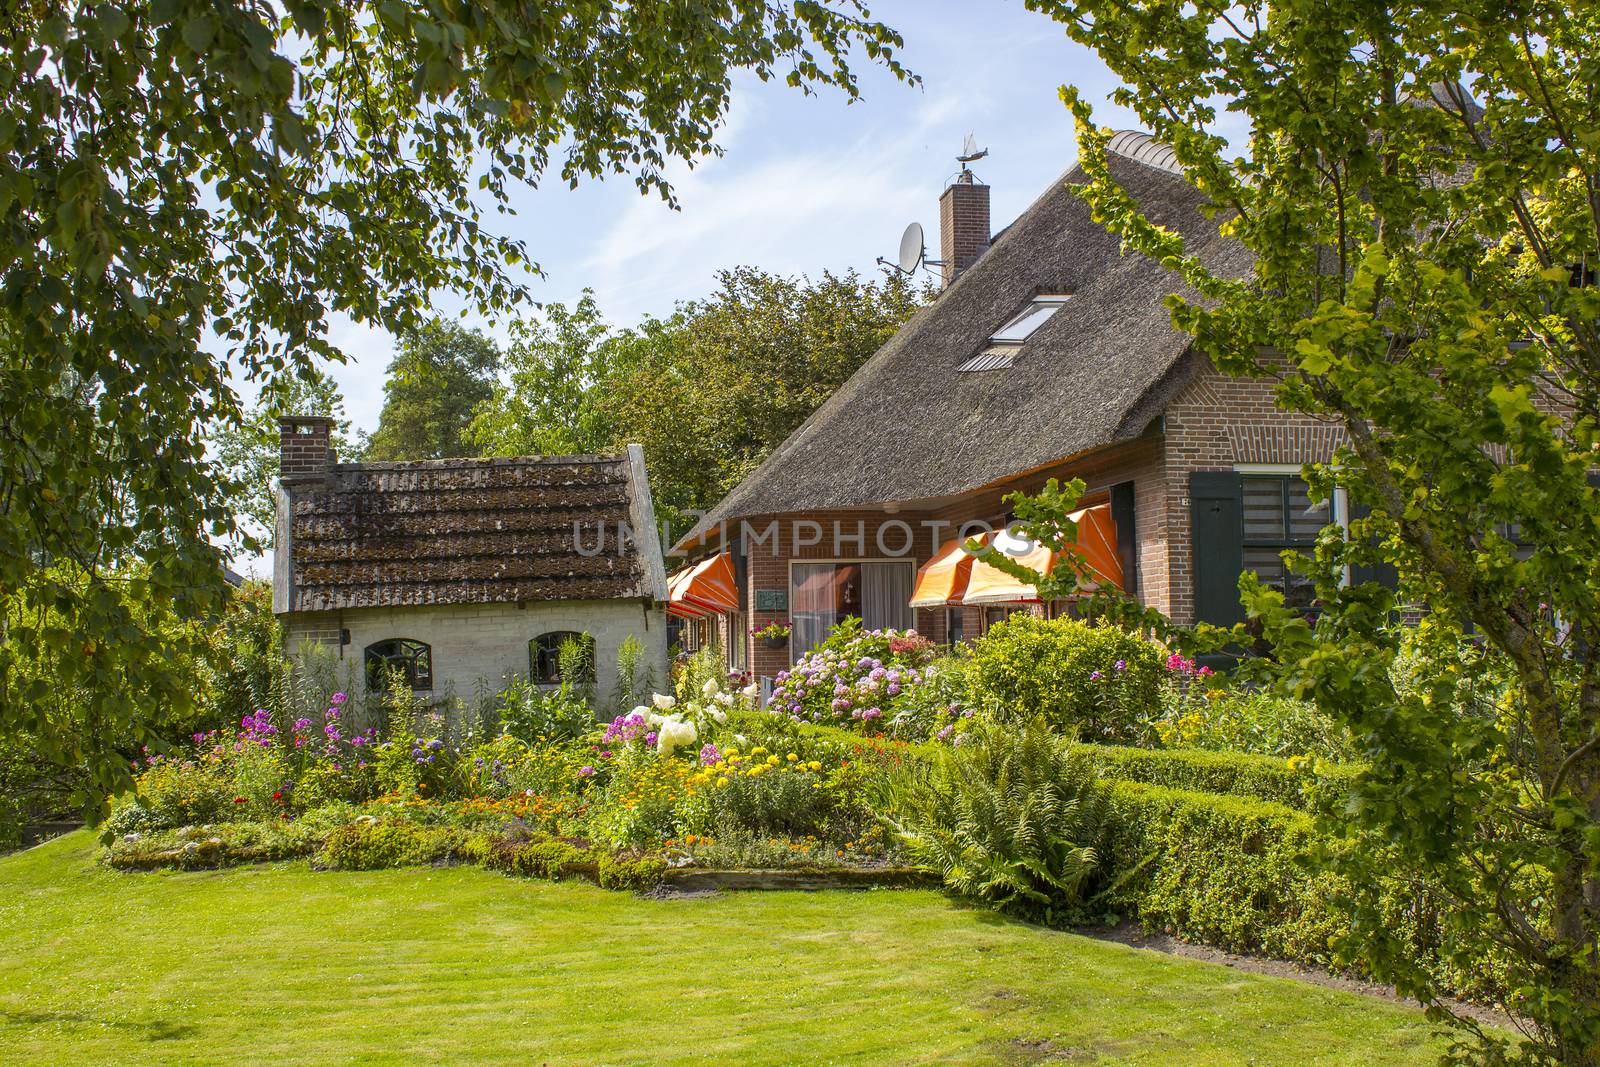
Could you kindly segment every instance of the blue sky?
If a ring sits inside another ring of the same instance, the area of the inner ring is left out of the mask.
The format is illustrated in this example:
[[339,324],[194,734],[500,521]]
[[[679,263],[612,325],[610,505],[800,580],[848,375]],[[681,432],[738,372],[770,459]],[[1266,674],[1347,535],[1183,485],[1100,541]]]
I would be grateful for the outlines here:
[[[1059,25],[1011,0],[878,0],[871,12],[904,34],[904,59],[924,80],[910,88],[877,69],[859,65],[864,98],[851,105],[836,91],[807,97],[785,85],[746,79],[736,83],[732,111],[719,139],[726,155],[671,169],[682,210],[642,196],[626,177],[569,189],[560,182],[521,194],[517,216],[498,220],[525,243],[546,274],[531,281],[535,300],[569,302],[591,287],[609,321],[624,326],[711,291],[716,270],[746,264],[781,273],[817,275],[826,270],[875,270],[876,256],[894,257],[901,231],[911,220],[923,223],[932,255],[937,253],[937,196],[959,167],[953,160],[969,130],[991,155],[973,168],[991,186],[994,228],[1007,224],[1072,164],[1075,152],[1071,118],[1057,96],[1063,82],[1077,85],[1094,101],[1101,123],[1119,128],[1136,125],[1132,116],[1104,100],[1116,81],[1092,54],[1068,40]],[[393,338],[346,322],[334,336],[352,362],[332,369],[357,428],[375,428]],[[448,316],[461,312],[462,302],[444,294],[437,309]],[[466,321],[503,333],[470,315]]]

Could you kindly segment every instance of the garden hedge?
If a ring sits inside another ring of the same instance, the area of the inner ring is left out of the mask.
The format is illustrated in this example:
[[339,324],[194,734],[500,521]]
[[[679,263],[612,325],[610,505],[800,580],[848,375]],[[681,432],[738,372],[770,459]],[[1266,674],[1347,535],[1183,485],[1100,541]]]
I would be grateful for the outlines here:
[[1195,749],[1151,749],[1087,744],[1079,746],[1103,778],[1202,792],[1261,799],[1304,810],[1343,802],[1362,769],[1359,765],[1333,764],[1323,761],[1292,761],[1265,756]]
[[[1361,846],[1320,836],[1313,815],[1269,800],[1177,789],[1131,781],[1108,782],[1114,816],[1107,864],[1113,880],[1106,903],[1146,927],[1224,949],[1325,966],[1339,966],[1338,943],[1345,927],[1335,900],[1349,889],[1342,876],[1306,863],[1312,853]],[[1464,951],[1456,939],[1445,897],[1421,879],[1398,870],[1377,886],[1382,908],[1391,920],[1390,930],[1419,964],[1434,975],[1440,987],[1463,996],[1493,1001],[1504,995],[1503,968],[1492,950]]]

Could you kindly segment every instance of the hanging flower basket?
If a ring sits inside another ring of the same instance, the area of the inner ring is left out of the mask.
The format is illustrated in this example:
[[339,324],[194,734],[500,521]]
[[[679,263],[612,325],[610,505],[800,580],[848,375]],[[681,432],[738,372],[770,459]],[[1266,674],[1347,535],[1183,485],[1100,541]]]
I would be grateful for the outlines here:
[[753,635],[767,648],[775,650],[787,647],[790,638],[791,628],[781,623],[774,622],[758,630],[752,630]]

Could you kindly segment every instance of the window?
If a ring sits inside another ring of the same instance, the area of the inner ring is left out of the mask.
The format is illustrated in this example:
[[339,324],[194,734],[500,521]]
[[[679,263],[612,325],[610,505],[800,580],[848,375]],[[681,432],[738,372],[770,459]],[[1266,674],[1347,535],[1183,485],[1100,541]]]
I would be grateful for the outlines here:
[[1310,608],[1315,591],[1308,576],[1289,572],[1280,556],[1285,550],[1307,549],[1314,544],[1319,530],[1333,520],[1328,500],[1313,506],[1303,479],[1290,475],[1245,475],[1240,478],[1243,528],[1241,568],[1255,572],[1264,583],[1283,592],[1288,606]]
[[860,617],[866,629],[909,628],[912,624],[911,598],[914,579],[914,564],[908,560],[888,562],[794,563],[791,570],[791,656],[798,657],[822,642],[834,626],[851,616]]
[[1012,365],[1014,358],[1024,343],[1033,333],[1071,299],[1068,294],[1039,294],[1032,298],[1026,306],[991,336],[986,347],[960,364],[957,369],[963,373],[1007,368]]
[[945,607],[946,639],[948,645],[953,648],[962,644],[965,638],[964,630],[965,622],[965,609],[960,606]]
[[748,669],[747,655],[749,636],[745,614],[740,612],[726,614],[725,649],[729,671],[741,673]]
[[396,672],[413,691],[432,690],[431,650],[428,644],[408,639],[390,639],[367,646],[364,656],[367,687],[369,692],[381,692],[388,688],[391,674]]
[[592,684],[595,680],[594,640],[589,634],[573,631],[552,631],[540,635],[529,642],[530,681],[543,685],[559,685],[562,681],[561,647],[569,641],[577,642],[582,658],[581,666],[575,668],[573,676],[566,681]]
[[1070,296],[1063,294],[1041,294],[1034,297],[1025,308],[992,335],[990,339],[991,344],[1020,344],[1025,341],[1069,300]]
[[999,605],[986,607],[983,613],[983,629],[985,633],[1014,614],[1021,613],[1028,613],[1030,609],[1020,605]]

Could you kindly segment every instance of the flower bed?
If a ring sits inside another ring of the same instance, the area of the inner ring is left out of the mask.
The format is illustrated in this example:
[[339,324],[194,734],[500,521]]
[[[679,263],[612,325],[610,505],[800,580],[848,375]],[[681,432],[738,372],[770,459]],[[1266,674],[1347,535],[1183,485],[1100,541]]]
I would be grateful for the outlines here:
[[907,700],[911,689],[921,682],[936,653],[933,644],[913,630],[861,630],[858,620],[847,620],[823,644],[777,676],[771,707],[796,722],[853,723],[867,733],[881,733]]

